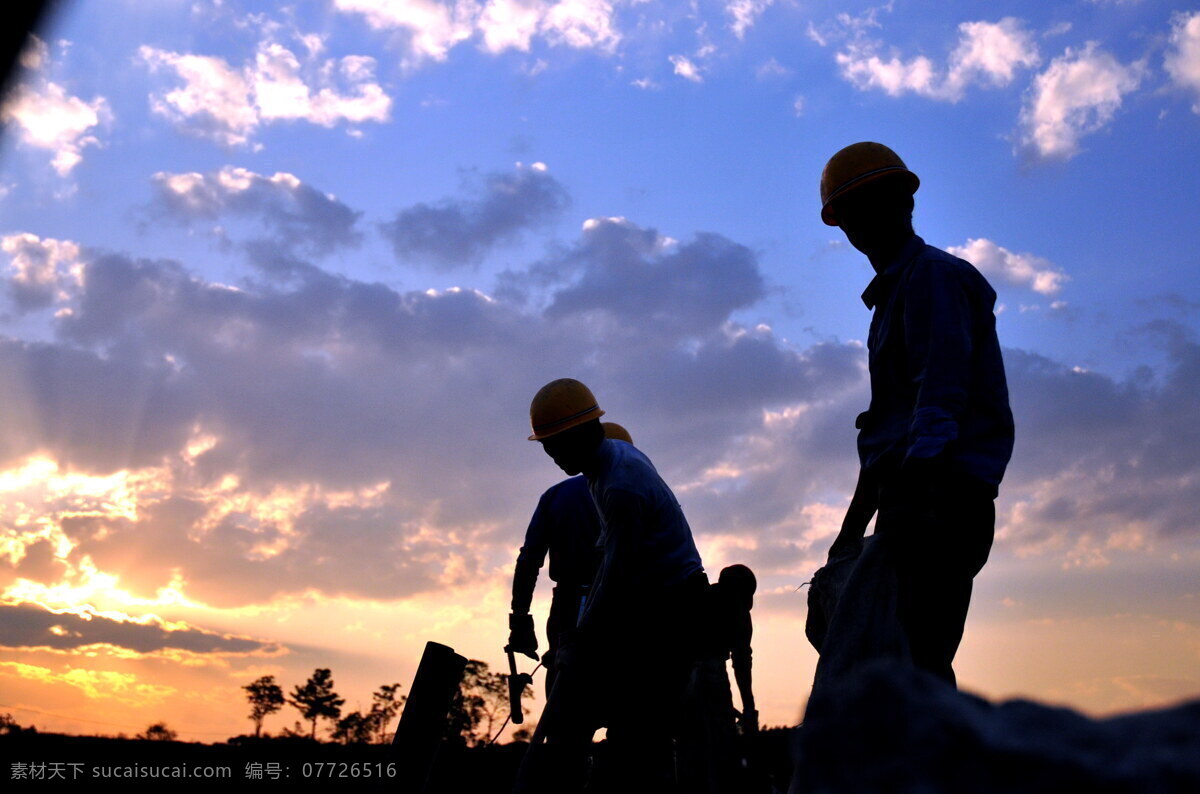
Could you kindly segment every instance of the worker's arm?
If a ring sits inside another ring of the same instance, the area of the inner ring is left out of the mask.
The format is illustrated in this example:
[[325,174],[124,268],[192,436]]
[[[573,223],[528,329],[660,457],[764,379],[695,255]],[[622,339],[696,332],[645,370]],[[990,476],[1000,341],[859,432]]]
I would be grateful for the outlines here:
[[543,495],[527,529],[525,540],[517,558],[513,577],[509,645],[513,651],[520,652],[536,659],[537,640],[532,617],[529,613],[538,575],[548,553],[550,529],[546,517],[553,488]]
[[738,689],[742,705],[742,726],[747,733],[758,730],[758,718],[752,686],[752,651],[751,646],[752,624],[750,615],[747,611],[739,622],[731,655],[735,681]]
[[856,555],[861,549],[861,543],[866,530],[878,507],[878,486],[873,476],[864,469],[860,469],[855,490],[838,535],[831,546],[828,556],[830,560],[843,556]]

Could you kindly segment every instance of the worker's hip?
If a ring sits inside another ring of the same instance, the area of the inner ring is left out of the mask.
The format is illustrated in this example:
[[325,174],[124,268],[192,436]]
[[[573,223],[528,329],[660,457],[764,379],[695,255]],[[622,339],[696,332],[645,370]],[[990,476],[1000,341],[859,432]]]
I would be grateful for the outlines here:
[[971,578],[986,564],[993,541],[995,523],[994,486],[963,473],[950,470],[942,473],[917,493],[911,491],[912,483],[899,476],[880,479],[876,534],[886,538],[900,568],[930,570]]

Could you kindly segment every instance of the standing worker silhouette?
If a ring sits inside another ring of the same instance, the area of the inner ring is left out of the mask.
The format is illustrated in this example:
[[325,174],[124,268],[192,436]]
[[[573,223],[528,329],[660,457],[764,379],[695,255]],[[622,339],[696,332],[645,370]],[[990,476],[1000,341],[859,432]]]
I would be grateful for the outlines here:
[[[541,660],[546,669],[545,686],[547,697],[552,689],[557,672],[556,661],[559,636],[576,626],[590,587],[599,568],[600,556],[596,545],[600,534],[600,520],[585,478],[581,475],[559,482],[542,495],[530,522],[514,568],[511,603],[509,648],[536,660],[538,644],[530,608],[539,572],[549,555],[549,578],[555,582],[546,628],[547,649]],[[615,422],[602,422],[605,437],[632,444],[632,438],[625,428]]]
[[[919,179],[889,147],[865,141],[843,148],[830,159],[821,177],[822,221],[841,228],[852,245],[867,256],[876,274],[861,296],[872,313],[868,342],[871,395],[869,409],[858,417],[859,485],[834,550],[840,550],[860,539],[871,516],[878,511],[875,534],[895,575],[896,614],[914,664],[955,685],[952,663],[961,640],[975,576],[987,560],[994,534],[994,500],[1013,449],[1014,427],[993,311],[997,294],[972,264],[926,244],[912,229],[912,212]],[[829,642],[837,642],[841,605],[829,627]],[[843,598],[850,598],[853,573]]]
[[544,386],[533,399],[530,411],[534,439],[567,475],[584,474],[601,520],[602,561],[577,629],[562,636],[557,658],[558,676],[520,771],[514,791],[565,794],[582,791],[585,757],[596,729],[607,725],[609,772],[612,784],[628,794],[670,791],[673,786],[672,744],[695,651],[696,617],[707,580],[688,524],[675,497],[645,455],[630,444],[606,438],[598,418],[604,414],[589,388],[574,379],[559,379]]

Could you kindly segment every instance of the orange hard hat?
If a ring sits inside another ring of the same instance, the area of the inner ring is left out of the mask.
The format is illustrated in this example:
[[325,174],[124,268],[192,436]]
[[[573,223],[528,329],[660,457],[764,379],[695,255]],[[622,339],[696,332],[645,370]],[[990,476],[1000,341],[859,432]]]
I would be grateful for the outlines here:
[[837,198],[861,186],[882,178],[902,179],[910,193],[915,193],[921,183],[916,174],[909,170],[899,156],[887,146],[873,142],[859,142],[843,148],[831,157],[823,171],[820,185],[822,205],[821,217],[826,225],[839,226],[831,203]]
[[597,400],[587,386],[575,379],[563,378],[548,383],[539,390],[533,399],[530,409],[530,417],[533,434],[528,438],[532,441],[540,441],[566,430],[602,416],[605,412],[599,408]]
[[633,441],[629,432],[620,424],[613,422],[601,422],[602,426],[604,430],[606,438],[623,441],[632,445]]

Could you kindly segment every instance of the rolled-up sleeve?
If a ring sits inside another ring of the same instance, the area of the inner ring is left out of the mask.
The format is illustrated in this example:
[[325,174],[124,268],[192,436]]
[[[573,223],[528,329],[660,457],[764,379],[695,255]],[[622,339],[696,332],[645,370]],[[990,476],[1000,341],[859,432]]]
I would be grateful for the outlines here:
[[546,519],[548,504],[552,497],[552,490],[543,494],[528,526],[523,545],[520,550],[514,570],[511,610],[514,614],[525,614],[529,612],[540,569],[543,565],[549,548],[550,532]]

